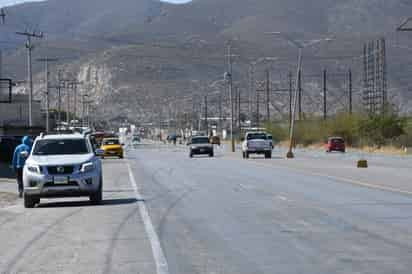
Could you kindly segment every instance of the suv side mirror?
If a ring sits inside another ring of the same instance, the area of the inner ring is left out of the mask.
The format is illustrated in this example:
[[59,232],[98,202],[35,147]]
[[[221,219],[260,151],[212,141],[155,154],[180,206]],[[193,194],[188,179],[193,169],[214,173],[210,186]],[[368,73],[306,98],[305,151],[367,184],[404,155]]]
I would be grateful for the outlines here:
[[95,155],[98,156],[104,156],[104,152],[106,152],[102,149],[96,149],[95,151]]
[[241,137],[241,140],[242,142],[246,140],[245,139],[244,137]]
[[22,151],[21,153],[20,151],[20,155],[23,159],[27,159],[29,155],[30,154],[26,151]]

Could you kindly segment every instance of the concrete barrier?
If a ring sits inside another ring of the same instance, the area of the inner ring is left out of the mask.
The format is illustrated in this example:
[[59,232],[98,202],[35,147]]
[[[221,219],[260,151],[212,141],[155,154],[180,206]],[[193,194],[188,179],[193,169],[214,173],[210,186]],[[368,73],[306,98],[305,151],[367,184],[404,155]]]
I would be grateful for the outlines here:
[[358,160],[357,163],[357,167],[360,168],[368,168],[368,164],[367,160]]

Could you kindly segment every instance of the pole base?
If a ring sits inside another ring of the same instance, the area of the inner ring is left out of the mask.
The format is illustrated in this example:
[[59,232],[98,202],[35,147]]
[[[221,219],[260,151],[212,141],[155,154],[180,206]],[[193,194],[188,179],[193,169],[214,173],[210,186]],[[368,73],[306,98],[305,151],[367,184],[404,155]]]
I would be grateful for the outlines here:
[[294,155],[292,151],[288,151],[286,155],[286,158],[291,159],[295,158],[294,157]]

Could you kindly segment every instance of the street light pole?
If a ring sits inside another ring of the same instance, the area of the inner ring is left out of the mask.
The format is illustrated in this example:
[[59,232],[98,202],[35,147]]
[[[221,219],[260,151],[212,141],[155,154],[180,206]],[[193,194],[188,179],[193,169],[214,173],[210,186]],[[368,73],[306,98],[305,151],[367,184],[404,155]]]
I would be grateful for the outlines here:
[[294,46],[298,48],[298,61],[295,86],[294,99],[294,104],[292,113],[292,117],[290,125],[289,148],[286,157],[290,159],[294,157],[293,151],[294,141],[294,129],[296,117],[296,113],[298,102],[299,87],[300,81],[300,74],[302,70],[303,49],[307,48],[306,47],[314,45],[324,41],[328,41],[328,42],[333,40],[332,38],[328,38],[313,40],[307,43],[301,43],[291,38],[287,35],[283,33],[279,32],[271,32],[270,35],[277,35],[281,37],[287,41]]
[[233,87],[232,68],[232,62],[231,47],[231,43],[228,43],[227,47],[228,53],[228,66],[229,70],[227,74],[225,75],[228,77],[229,85],[229,99],[231,107],[231,114],[230,127],[231,147],[231,151],[235,153],[235,144],[233,132],[234,116],[234,111],[233,92]]
[[287,153],[287,158],[294,158],[293,150],[294,140],[294,128],[296,117],[296,112],[298,101],[298,96],[297,96],[299,91],[298,82],[299,72],[301,71],[302,63],[302,54],[303,48],[299,46],[298,57],[298,66],[296,76],[295,89],[294,96],[294,100],[292,112],[292,117],[290,125],[289,145],[289,149]]

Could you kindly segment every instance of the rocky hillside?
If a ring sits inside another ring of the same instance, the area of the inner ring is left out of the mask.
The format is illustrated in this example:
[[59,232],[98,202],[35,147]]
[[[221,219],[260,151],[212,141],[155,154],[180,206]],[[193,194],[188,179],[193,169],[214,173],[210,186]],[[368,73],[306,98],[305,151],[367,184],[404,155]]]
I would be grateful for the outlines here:
[[[235,52],[234,75],[236,83],[241,89],[243,97],[247,97],[249,63],[260,56],[277,56],[281,59],[272,66],[272,80],[279,86],[285,86],[286,73],[294,68],[296,51],[280,40],[264,34],[271,31],[281,31],[291,33],[296,39],[313,39],[332,35],[336,41],[307,51],[305,62],[306,75],[318,74],[324,67],[334,73],[346,71],[351,67],[355,75],[355,87],[359,96],[361,63],[360,55],[363,41],[385,35],[388,39],[388,54],[390,87],[395,100],[402,98],[404,110],[409,110],[409,83],[411,51],[407,48],[411,41],[406,33],[395,35],[394,30],[403,17],[412,16],[412,2],[403,0],[304,0],[196,0],[184,5],[174,5],[154,0],[124,0],[120,1],[104,0],[50,0],[45,2],[29,3],[8,8],[8,21],[1,34],[6,52],[4,73],[18,79],[23,79],[25,56],[21,47],[25,42],[14,34],[15,30],[32,29],[44,31],[46,39],[37,43],[36,56],[53,56],[63,57],[56,68],[63,68],[71,75],[83,81],[83,90],[91,93],[109,120],[117,116],[143,120],[152,114],[157,115],[159,111],[169,111],[162,100],[167,97],[186,96],[194,93],[199,95],[207,91],[206,84],[221,78],[225,68],[224,47],[227,40],[232,38]],[[306,102],[305,107],[307,112],[318,109],[320,79],[307,76],[305,80]],[[331,77],[331,97],[337,110],[345,105],[336,103],[345,91],[346,83],[339,78]],[[273,99],[272,110],[282,110],[285,99],[280,96]],[[194,106],[192,101],[182,101],[188,111]],[[257,70],[256,79],[262,79],[262,66]],[[35,64],[36,72],[41,69],[40,64]]]

